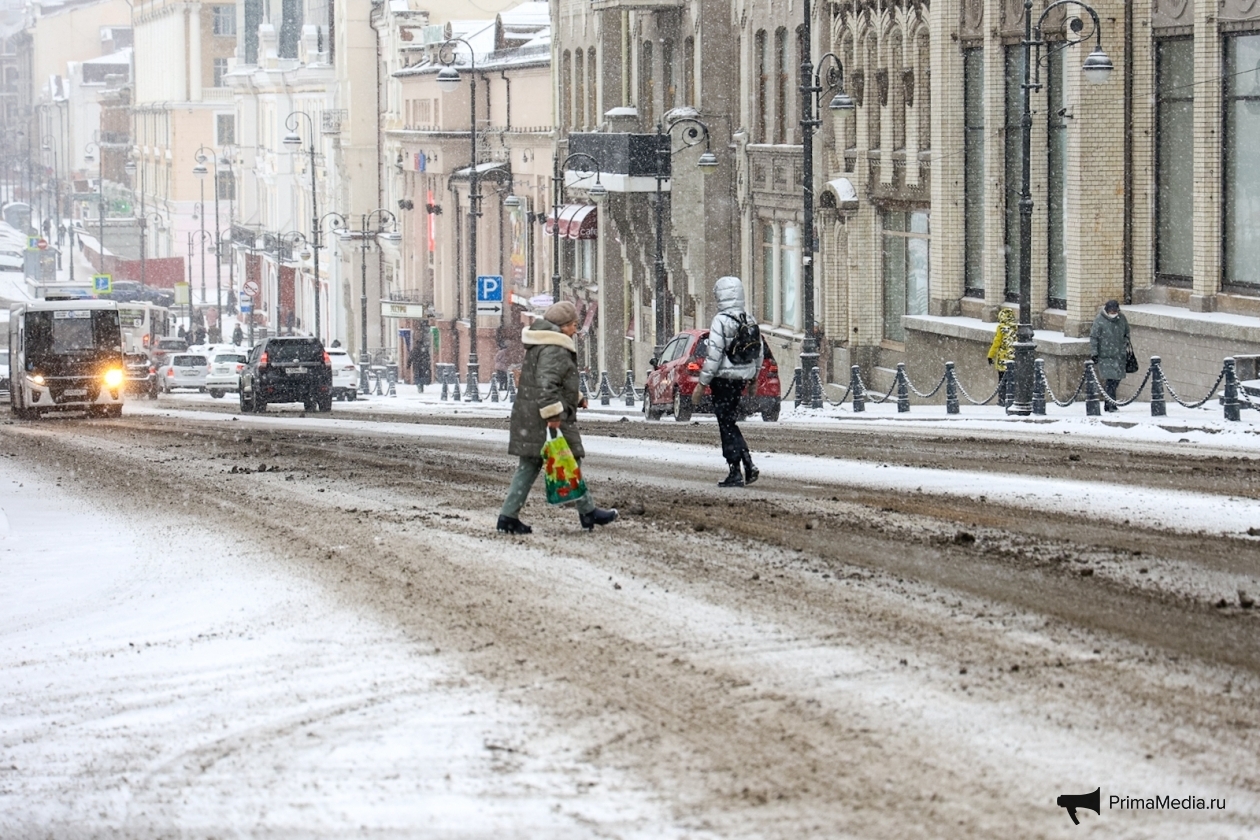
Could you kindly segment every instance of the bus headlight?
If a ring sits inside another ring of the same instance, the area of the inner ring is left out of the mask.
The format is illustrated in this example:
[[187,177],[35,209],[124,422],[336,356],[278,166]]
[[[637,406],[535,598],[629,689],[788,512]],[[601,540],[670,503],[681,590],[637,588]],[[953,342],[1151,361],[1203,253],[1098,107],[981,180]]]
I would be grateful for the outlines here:
[[117,389],[122,383],[124,379],[124,373],[121,369],[115,368],[111,368],[105,373],[104,380],[107,387],[111,389]]
[[42,386],[46,383],[44,377],[40,374],[36,373],[28,376],[30,382],[38,386]]

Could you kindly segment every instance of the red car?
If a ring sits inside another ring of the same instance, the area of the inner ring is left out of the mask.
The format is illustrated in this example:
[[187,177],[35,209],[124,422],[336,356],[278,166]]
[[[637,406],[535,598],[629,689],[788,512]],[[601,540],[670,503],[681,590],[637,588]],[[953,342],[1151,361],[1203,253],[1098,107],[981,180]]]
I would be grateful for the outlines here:
[[[708,329],[693,329],[679,332],[665,345],[659,358],[651,360],[653,369],[647,378],[644,393],[643,410],[647,420],[657,421],[667,412],[672,413],[677,421],[688,422],[694,410],[712,413],[711,397],[706,392],[700,405],[693,408],[691,396],[698,383],[698,377],[707,353]],[[777,421],[780,413],[781,389],[778,367],[768,344],[763,337],[764,360],[754,384],[741,398],[740,411],[743,415],[761,414],[763,420],[769,422]]]

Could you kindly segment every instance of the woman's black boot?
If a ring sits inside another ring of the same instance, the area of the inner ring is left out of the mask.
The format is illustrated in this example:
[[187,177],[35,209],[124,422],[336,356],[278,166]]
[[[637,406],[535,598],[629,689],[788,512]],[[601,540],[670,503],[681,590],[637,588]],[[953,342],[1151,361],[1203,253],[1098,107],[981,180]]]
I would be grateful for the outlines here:
[[729,474],[724,480],[718,483],[718,487],[743,487],[745,483],[740,471],[740,462],[737,461],[729,463]]
[[754,465],[752,461],[750,452],[745,451],[742,456],[742,461],[744,473],[744,482],[747,486],[753,483],[759,478],[759,471]]

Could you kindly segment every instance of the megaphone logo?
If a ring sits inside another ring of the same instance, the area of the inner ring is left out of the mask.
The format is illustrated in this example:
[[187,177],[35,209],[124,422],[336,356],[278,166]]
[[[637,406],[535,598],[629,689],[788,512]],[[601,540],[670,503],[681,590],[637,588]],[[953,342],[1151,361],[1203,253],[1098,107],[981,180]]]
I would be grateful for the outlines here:
[[1100,788],[1096,788],[1093,792],[1085,794],[1069,795],[1060,795],[1057,799],[1057,805],[1066,809],[1074,824],[1079,825],[1076,809],[1080,808],[1091,810],[1100,815]]

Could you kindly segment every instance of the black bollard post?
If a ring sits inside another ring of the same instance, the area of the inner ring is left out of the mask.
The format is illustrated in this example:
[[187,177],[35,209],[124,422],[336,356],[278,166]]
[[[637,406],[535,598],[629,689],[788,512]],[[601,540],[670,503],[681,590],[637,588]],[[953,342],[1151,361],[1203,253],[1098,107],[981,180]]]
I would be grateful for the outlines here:
[[580,373],[579,384],[579,388],[581,395],[589,400],[590,389],[588,376],[587,372],[583,371]]
[[905,363],[899,362],[897,365],[896,377],[897,401],[898,413],[906,413],[910,411],[908,380],[905,371]]
[[506,394],[507,401],[510,403],[514,403],[516,394],[515,385],[515,378],[512,372],[509,372],[506,378],[507,383]]
[[1238,384],[1235,359],[1230,357],[1224,360],[1225,376],[1225,388],[1223,401],[1224,419],[1231,421],[1237,421],[1241,420],[1240,409],[1240,403],[1238,397]]
[[1164,390],[1164,383],[1160,356],[1151,356],[1151,416],[1156,417],[1166,416],[1166,406]]
[[1034,383],[1031,401],[1033,414],[1041,416],[1046,415],[1046,382],[1043,359],[1036,359],[1034,363]]
[[625,405],[628,407],[634,407],[636,394],[633,379],[633,372],[627,369],[624,388],[625,396]]
[[467,374],[469,378],[465,388],[465,397],[466,401],[477,403],[481,401],[481,397],[479,389],[478,368],[469,365]]
[[497,376],[492,376],[489,385],[488,398],[491,403],[499,403],[499,394],[497,384]]
[[601,371],[600,375],[599,396],[601,406],[609,406],[613,396],[610,385],[607,371]]
[[461,401],[460,382],[458,372],[456,369],[452,374],[453,383],[452,388],[452,399],[457,402]]
[[1099,396],[1096,384],[1097,380],[1094,371],[1094,363],[1091,361],[1085,361],[1085,380],[1087,416],[1101,416],[1101,409]]
[[865,406],[865,392],[860,375],[860,367],[854,364],[851,368],[851,373],[850,390],[852,395],[853,405],[853,411],[856,413],[864,412]]
[[384,396],[384,392],[382,388],[382,371],[378,370],[375,376],[375,389],[373,393],[374,396]]
[[440,401],[449,401],[449,388],[447,370],[443,367],[439,367],[439,377],[441,380],[441,384]]
[[794,407],[800,407],[802,400],[802,367],[795,367],[791,389],[794,394]]
[[817,365],[811,368],[811,400],[810,407],[816,409],[820,409],[824,407],[824,397],[823,384],[820,369]]
[[955,364],[951,361],[945,362],[946,372],[946,406],[947,414],[952,415],[960,414],[960,409],[958,397],[958,387],[955,370]]

